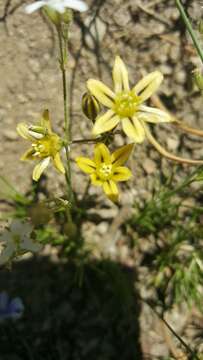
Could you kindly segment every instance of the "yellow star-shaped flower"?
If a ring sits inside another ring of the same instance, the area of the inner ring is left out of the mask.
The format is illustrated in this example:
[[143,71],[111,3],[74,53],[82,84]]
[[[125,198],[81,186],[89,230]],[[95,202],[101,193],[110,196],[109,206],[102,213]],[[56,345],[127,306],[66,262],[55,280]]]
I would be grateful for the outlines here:
[[163,75],[158,71],[150,73],[142,79],[131,89],[129,85],[128,73],[125,65],[119,56],[117,56],[114,63],[113,72],[114,92],[112,90],[100,81],[92,79],[87,81],[87,87],[91,94],[102,104],[109,109],[105,114],[98,116],[93,128],[93,135],[97,136],[98,135],[114,129],[120,121],[121,121],[123,130],[128,137],[137,143],[141,143],[145,138],[145,122],[154,123],[169,122],[173,121],[169,114],[159,109],[147,106],[143,104],[159,87],[163,79]]
[[33,179],[37,182],[45,169],[46,169],[52,159],[54,165],[56,169],[62,173],[66,173],[64,167],[60,157],[60,151],[62,147],[62,141],[58,135],[52,131],[50,119],[48,110],[45,110],[38,124],[34,126],[30,125],[30,126],[25,123],[19,123],[17,127],[17,131],[20,136],[32,142],[32,145],[20,159],[24,161],[29,160],[37,160],[40,162],[34,167],[33,174]]
[[95,146],[94,151],[94,160],[84,157],[77,157],[76,161],[81,170],[90,175],[91,181],[93,185],[103,187],[103,189],[108,198],[114,202],[118,201],[119,193],[118,188],[116,183],[122,181],[127,181],[132,175],[131,171],[126,167],[122,166],[128,159],[133,148],[133,144],[126,145],[120,148],[111,154],[105,144],[101,143]]

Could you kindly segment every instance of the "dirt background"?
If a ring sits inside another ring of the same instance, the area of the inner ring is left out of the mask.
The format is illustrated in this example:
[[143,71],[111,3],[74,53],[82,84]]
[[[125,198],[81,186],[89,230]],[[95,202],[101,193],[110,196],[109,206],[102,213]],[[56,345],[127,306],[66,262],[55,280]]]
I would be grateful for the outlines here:
[[[81,138],[90,135],[91,125],[82,113],[80,105],[82,96],[86,89],[87,78],[99,78],[111,86],[111,71],[115,57],[118,53],[128,66],[131,84],[135,84],[143,75],[156,69],[164,73],[164,81],[160,90],[161,98],[169,110],[192,126],[203,128],[201,116],[203,108],[202,97],[191,81],[191,71],[200,63],[174,5],[174,1],[154,0],[149,1],[127,0],[89,1],[90,9],[86,14],[76,14],[71,29],[69,47],[69,59],[71,91],[71,108],[73,123],[73,138]],[[21,121],[34,122],[45,108],[49,108],[54,128],[61,133],[63,124],[61,77],[58,67],[56,38],[52,28],[43,16],[37,13],[28,16],[24,12],[22,2],[15,0],[8,1],[2,0],[0,6],[0,75],[1,82],[0,91],[0,121],[1,125],[0,140],[0,173],[14,183],[19,190],[24,191],[28,189],[31,182],[32,164],[23,163],[18,160],[28,145],[16,134],[16,125]],[[97,188],[91,188],[90,193],[98,197],[98,205],[96,209],[101,217],[100,223],[86,222],[83,231],[87,240],[93,242],[96,256],[101,252],[122,264],[134,267],[136,251],[132,254],[124,240],[120,240],[120,225],[130,213],[131,206],[137,198],[141,201],[149,196],[156,183],[156,177],[162,173],[169,173],[174,165],[162,159],[146,141],[145,143],[136,147],[134,156],[130,163],[135,178],[122,187],[121,205],[120,209],[106,200]],[[154,132],[161,143],[171,151],[187,157],[203,158],[202,141],[192,136],[186,136],[168,125],[154,126]],[[143,307],[140,323],[142,330],[141,341],[144,353],[153,354],[164,359],[169,353],[169,348],[160,323],[149,309]],[[48,185],[58,196],[64,193],[64,178],[51,169],[47,173]],[[195,26],[203,14],[201,1],[184,1]],[[82,195],[88,182],[74,165],[73,181],[75,191]],[[184,328],[186,320],[182,314],[182,326],[178,316],[179,308],[170,318],[177,330]],[[83,146],[75,146],[72,150],[72,158],[82,153],[86,154],[91,152],[91,147]],[[180,177],[189,171],[187,167],[177,166],[176,176]],[[126,140],[118,136],[112,148],[124,144]]]

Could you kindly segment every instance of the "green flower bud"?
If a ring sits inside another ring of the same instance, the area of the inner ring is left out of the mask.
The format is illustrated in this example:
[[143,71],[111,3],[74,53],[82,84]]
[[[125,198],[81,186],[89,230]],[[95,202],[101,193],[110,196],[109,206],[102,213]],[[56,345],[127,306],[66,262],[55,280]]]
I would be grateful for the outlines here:
[[203,76],[200,70],[199,69],[195,69],[193,72],[193,78],[195,83],[201,92],[202,90],[203,92]]
[[200,20],[198,24],[198,30],[200,34],[203,34],[203,20]]
[[73,14],[71,10],[69,9],[67,9],[64,13],[60,14],[61,20],[62,22],[68,25],[72,22],[73,16]]
[[44,13],[54,25],[58,26],[63,23],[69,25],[71,22],[73,17],[72,15],[72,11],[69,9],[67,9],[64,13],[60,13],[52,8],[48,6],[44,6],[43,11]]
[[51,220],[52,215],[52,211],[43,203],[39,203],[34,205],[29,209],[28,213],[32,223],[34,226],[38,226],[46,224]]
[[87,93],[84,94],[82,98],[82,108],[83,112],[86,116],[89,119],[94,123],[95,121],[97,116],[101,110],[100,104],[94,96],[87,92]]
[[54,25],[58,26],[61,22],[61,18],[60,13],[48,6],[44,6],[43,9],[44,14],[45,14]]

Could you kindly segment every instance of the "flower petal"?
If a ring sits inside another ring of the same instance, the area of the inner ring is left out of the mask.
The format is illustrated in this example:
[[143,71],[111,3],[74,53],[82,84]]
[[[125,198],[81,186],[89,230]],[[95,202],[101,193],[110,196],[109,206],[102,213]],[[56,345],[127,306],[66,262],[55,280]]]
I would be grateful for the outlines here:
[[156,92],[156,91],[160,85],[163,79],[163,75],[159,71],[155,71],[151,73],[150,73],[147,75],[137,83],[133,89],[137,95],[139,95],[142,102],[143,102],[149,98],[152,94]]
[[143,127],[140,121],[136,118],[131,119],[127,118],[126,118],[122,120],[122,124],[123,130],[127,136],[133,140],[137,143],[142,143],[145,138],[145,132]]
[[113,99],[115,98],[115,94],[105,85],[100,81],[92,79],[91,79],[87,81],[87,87],[91,94],[95,96],[97,100],[107,107],[111,109],[114,104]]
[[116,57],[113,69],[113,76],[115,93],[118,93],[124,91],[128,91],[130,90],[129,85],[128,72],[126,67],[124,63],[120,57],[118,56],[116,56]]
[[53,162],[56,169],[63,174],[65,174],[65,169],[63,164],[59,153],[56,153],[56,154],[53,159]]
[[40,120],[40,124],[43,128],[47,129],[48,133],[50,134],[52,133],[51,124],[49,113],[49,110],[48,109],[44,110],[44,111]]
[[39,1],[35,2],[26,6],[25,7],[25,12],[28,14],[30,14],[35,11],[39,9],[45,5],[46,5],[46,1]]
[[174,121],[170,114],[165,111],[155,108],[146,106],[144,105],[140,105],[138,111],[140,111],[136,114],[138,118],[143,120],[144,121],[152,123],[161,123],[170,122]]
[[103,181],[99,179],[98,175],[95,173],[91,174],[90,176],[92,184],[92,185],[97,186],[102,186],[103,185]]
[[84,1],[78,0],[64,0],[63,2],[65,7],[72,8],[70,9],[76,10],[82,12],[86,11],[88,10],[88,6],[87,5]]
[[17,298],[12,299],[9,304],[7,311],[8,311],[8,317],[13,319],[15,320],[19,319],[22,315],[24,310],[24,306],[21,299],[19,297],[15,297]]
[[91,160],[91,159],[84,157],[78,157],[77,159],[76,157],[76,162],[80,169],[86,173],[89,174],[93,174],[95,171],[96,167],[94,161]]
[[30,237],[28,236],[24,236],[21,240],[20,245],[20,249],[22,250],[26,250],[32,252],[37,252],[41,250],[42,248],[42,244],[39,243],[35,241]]
[[125,181],[129,180],[132,175],[132,173],[127,167],[119,166],[120,167],[116,167],[113,174],[112,179],[112,180],[117,182],[121,181]]
[[105,181],[103,184],[103,189],[105,193],[110,200],[114,202],[117,202],[119,197],[119,193],[118,188],[116,184],[113,180],[108,180],[110,181]]
[[115,114],[113,110],[108,110],[105,114],[97,118],[94,125],[92,132],[94,136],[96,136],[103,133],[111,130],[116,127],[120,120],[120,118],[116,115]]
[[0,266],[6,264],[10,259],[16,252],[17,248],[16,249],[16,245],[12,239],[12,237],[7,243],[3,250],[2,251],[0,255]]
[[28,149],[21,157],[20,160],[25,161],[29,160],[33,160],[37,158],[34,156],[33,155],[35,154],[35,150],[32,148]]
[[29,126],[25,123],[22,122],[18,124],[16,129],[17,129],[18,134],[23,138],[27,140],[32,140],[30,141],[36,140],[36,138],[30,134]]
[[97,144],[94,149],[94,161],[96,165],[97,166],[98,166],[102,163],[109,164],[111,164],[111,156],[109,151],[105,144],[101,143],[99,144]]
[[40,160],[40,163],[36,165],[33,171],[33,180],[38,181],[41,176],[43,172],[47,167],[48,166],[50,161],[50,157],[48,157],[44,158],[41,162]]
[[134,144],[130,144],[123,146],[119,148],[119,149],[112,153],[111,157],[111,161],[114,167],[122,165],[127,161],[132,151]]
[[23,221],[16,219],[17,220],[13,220],[13,222],[11,224],[9,229],[12,234],[17,234],[21,236],[27,235],[31,233],[33,230],[33,229],[32,225],[28,222]]

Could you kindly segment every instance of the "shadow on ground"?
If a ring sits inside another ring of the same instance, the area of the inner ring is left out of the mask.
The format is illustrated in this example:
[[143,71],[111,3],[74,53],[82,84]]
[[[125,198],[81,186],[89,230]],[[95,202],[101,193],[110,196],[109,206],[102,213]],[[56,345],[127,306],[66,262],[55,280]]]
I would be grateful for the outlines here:
[[139,305],[135,289],[136,274],[119,264],[108,261],[91,261],[82,267],[68,264],[54,264],[46,257],[23,261],[15,264],[11,272],[6,270],[0,272],[0,290],[7,290],[10,296],[19,296],[23,299],[25,306],[25,312],[23,318],[15,323],[0,324],[0,360],[7,360],[94,360],[115,360],[120,359],[125,360],[142,359],[141,350],[139,342]]

